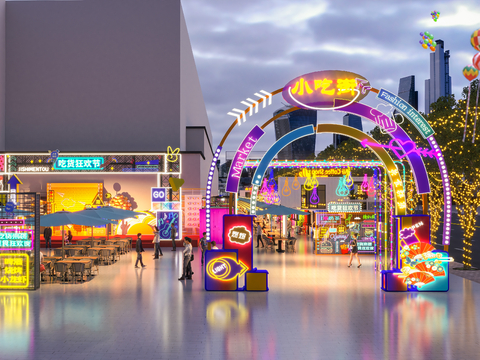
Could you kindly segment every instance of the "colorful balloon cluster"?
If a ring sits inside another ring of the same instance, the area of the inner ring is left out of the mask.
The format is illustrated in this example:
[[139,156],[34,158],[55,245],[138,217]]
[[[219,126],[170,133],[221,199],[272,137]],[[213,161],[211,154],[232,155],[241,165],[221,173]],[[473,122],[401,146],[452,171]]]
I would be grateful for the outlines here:
[[[466,137],[469,106],[471,90],[471,82],[479,75],[480,65],[480,53],[478,53],[473,56],[471,65],[467,65],[463,70],[463,74],[466,79],[470,82],[468,91],[466,109],[466,114],[463,141],[464,143]],[[471,38],[471,43],[475,50],[480,51],[480,29],[478,29],[472,33]],[[473,144],[475,141],[476,126],[478,114],[478,109],[479,91],[477,91],[475,113],[475,117],[472,142]]]
[[431,12],[432,19],[433,19],[436,23],[440,15],[440,12],[434,11]]
[[423,32],[425,33],[421,32],[420,35],[423,38],[419,42],[422,46],[425,49],[430,48],[431,51],[435,51],[437,43],[433,40],[434,38],[433,34],[432,34],[427,31]]

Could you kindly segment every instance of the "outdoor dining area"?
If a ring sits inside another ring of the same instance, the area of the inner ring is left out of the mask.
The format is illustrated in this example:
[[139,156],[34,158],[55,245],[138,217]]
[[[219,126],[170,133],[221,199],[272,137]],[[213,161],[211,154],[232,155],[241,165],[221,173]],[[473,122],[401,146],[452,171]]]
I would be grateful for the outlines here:
[[[95,276],[99,275],[99,267],[113,264],[132,249],[132,238],[108,237],[93,237],[93,227],[109,224],[115,224],[116,221],[134,217],[140,213],[132,211],[108,207],[100,207],[74,212],[62,211],[42,216],[40,220],[41,226],[62,226],[62,247],[51,249],[52,254],[44,255],[42,260],[43,270],[41,274],[42,283],[49,282],[76,283],[90,280]],[[64,225],[72,225],[92,226],[92,234],[90,238],[79,239],[74,243],[66,245],[64,238]]]

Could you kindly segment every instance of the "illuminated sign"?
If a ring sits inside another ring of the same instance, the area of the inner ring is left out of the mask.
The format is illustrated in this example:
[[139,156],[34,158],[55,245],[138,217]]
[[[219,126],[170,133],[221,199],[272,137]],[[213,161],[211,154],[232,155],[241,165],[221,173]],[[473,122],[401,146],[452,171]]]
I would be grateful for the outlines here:
[[300,177],[325,177],[330,176],[347,175],[348,171],[348,169],[344,168],[338,168],[322,169],[324,168],[318,169],[309,169],[303,168],[298,174],[297,176]]
[[251,233],[245,226],[236,226],[238,227],[234,227],[229,230],[228,237],[231,242],[237,243],[243,245],[248,243],[251,239],[252,238]]
[[29,285],[29,254],[0,254],[0,288],[27,288]]
[[409,120],[417,129],[425,139],[434,134],[434,131],[425,119],[407,102],[396,95],[384,89],[380,89],[380,90],[377,96],[378,99],[386,102],[392,105],[404,114]]
[[17,170],[19,172],[49,172],[51,171],[50,167],[46,166],[19,166]]
[[402,258],[402,254],[405,254],[405,250],[409,248],[410,245],[418,243],[423,243],[434,249],[430,244],[430,217],[427,215],[407,215],[403,216],[394,216],[395,233],[397,238],[398,249],[397,254],[397,266],[401,270],[403,262],[406,258],[404,255]]
[[249,215],[223,215],[223,231],[224,249],[234,250],[238,250],[238,260],[247,266],[250,271],[253,267],[253,241],[251,241],[253,230],[253,216]]
[[322,222],[327,223],[325,222],[331,223],[335,223],[340,224],[341,220],[341,216],[339,215],[327,214],[323,214],[319,213],[318,215],[317,213],[317,222]]
[[241,262],[242,261],[237,262],[233,259],[228,257],[218,257],[206,264],[206,271],[209,276],[217,280],[224,281],[229,281],[241,276],[248,270],[247,266]]
[[238,278],[246,272],[247,268],[245,264],[238,260],[238,250],[207,250],[205,253],[205,290],[210,291],[234,291],[238,290]]
[[2,229],[0,232],[0,250],[33,250],[33,230],[23,229]]
[[328,210],[328,212],[338,213],[355,212],[361,212],[362,210],[362,203],[356,202],[343,202],[339,203],[333,202],[331,202],[327,204]]
[[190,228],[200,228],[200,210],[202,207],[202,195],[185,195],[185,199],[184,203],[185,207],[184,211],[185,217],[185,227]]
[[[419,148],[418,149],[415,142],[411,140],[405,141],[395,138],[391,139],[388,145],[386,144],[372,143],[368,141],[368,139],[363,140],[360,144],[364,147],[381,147],[386,149],[390,149],[399,159],[401,159],[410,154],[415,153],[421,156],[433,158],[436,156],[435,150],[429,149],[431,150]],[[394,144],[396,142],[402,146],[395,146]],[[401,151],[401,153],[398,152]]]
[[167,193],[167,188],[153,188],[152,186],[151,191],[151,202],[164,202],[168,199],[166,199]]
[[264,131],[256,124],[248,134],[247,134],[237,150],[237,151],[232,161],[228,176],[227,178],[226,189],[227,192],[238,193],[238,187],[244,165],[250,153],[260,138],[264,135]]
[[0,219],[0,226],[14,225],[19,226],[24,226],[25,224],[25,220],[23,219]]
[[59,157],[54,165],[54,170],[65,170],[69,171],[86,170],[102,170],[102,165],[104,162],[104,157]]
[[282,94],[284,99],[291,105],[305,109],[322,110],[330,110],[341,107],[335,107],[335,100],[346,100],[352,102],[361,100],[368,94],[370,87],[367,79],[352,72],[333,70],[315,72],[303,75],[292,80],[283,88]]
[[157,225],[159,229],[160,237],[162,239],[171,239],[171,226],[172,222],[174,227],[176,231],[176,235],[175,239],[181,239],[181,235],[180,231],[182,227],[180,223],[181,218],[180,211],[158,211],[157,214]]

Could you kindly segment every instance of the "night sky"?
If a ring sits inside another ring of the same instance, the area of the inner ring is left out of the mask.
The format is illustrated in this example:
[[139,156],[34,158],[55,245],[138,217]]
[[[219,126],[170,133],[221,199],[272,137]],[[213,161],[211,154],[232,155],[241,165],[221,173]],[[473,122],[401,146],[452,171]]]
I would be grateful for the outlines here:
[[[470,44],[470,37],[473,31],[480,28],[480,1],[368,1],[346,0],[335,1],[303,0],[246,0],[242,1],[220,0],[183,0],[182,4],[188,29],[213,136],[213,148],[218,145],[225,132],[235,119],[227,114],[233,107],[243,110],[247,107],[239,102],[248,98],[258,99],[253,95],[260,90],[273,91],[282,87],[292,79],[300,75],[319,70],[347,70],[363,75],[376,88],[383,87],[397,94],[399,78],[410,75],[416,75],[416,88],[419,92],[419,110],[424,112],[424,80],[429,78],[429,49],[423,49],[419,43],[421,32],[428,31],[434,35],[434,39],[444,39],[446,50],[450,50],[450,74],[452,78],[452,89],[457,99],[461,96],[462,88],[469,85],[462,73],[463,67],[470,64],[476,51]],[[273,103],[252,117],[247,117],[247,122],[233,131],[225,147],[226,151],[235,150],[247,132],[255,123],[262,124],[285,102],[279,93]],[[319,122],[341,122],[344,113],[325,111],[318,114]],[[274,140],[273,123],[263,138],[254,150],[267,150]],[[332,143],[332,135],[317,135],[317,152]],[[375,107],[378,103],[374,98],[374,94],[370,94],[363,102]],[[441,13],[438,21],[434,23],[430,13],[435,10]],[[373,128],[370,122],[363,121],[365,131]]]

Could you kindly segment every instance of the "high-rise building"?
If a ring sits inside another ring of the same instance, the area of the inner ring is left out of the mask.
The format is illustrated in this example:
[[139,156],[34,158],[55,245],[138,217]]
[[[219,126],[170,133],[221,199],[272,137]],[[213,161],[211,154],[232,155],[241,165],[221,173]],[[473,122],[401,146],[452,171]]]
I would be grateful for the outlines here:
[[415,75],[409,75],[411,76],[404,77],[400,79],[399,83],[398,96],[409,103],[411,105],[418,111],[418,91],[415,91]]
[[[317,122],[317,112],[313,110],[300,109],[282,116],[274,121],[276,141],[289,132],[303,126],[310,125],[316,126]],[[288,145],[279,152],[277,156],[279,160],[303,160],[315,153],[316,135],[310,135],[295,141]],[[282,108],[281,108],[274,112],[274,116],[291,107],[287,106]]]
[[[346,125],[352,127],[361,131],[363,131],[363,127],[361,117],[351,114],[348,113],[344,115],[343,120],[343,125]],[[341,135],[337,134],[333,134],[333,144],[336,149],[343,141],[344,141],[348,139],[348,137]]]
[[449,50],[445,51],[444,48],[444,40],[436,40],[437,46],[435,52],[430,54],[430,79],[425,80],[425,113],[430,113],[430,106],[433,102],[437,101],[439,97],[451,95],[452,91],[451,78],[449,75],[449,59],[450,57]]

